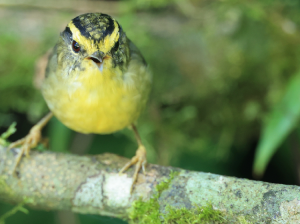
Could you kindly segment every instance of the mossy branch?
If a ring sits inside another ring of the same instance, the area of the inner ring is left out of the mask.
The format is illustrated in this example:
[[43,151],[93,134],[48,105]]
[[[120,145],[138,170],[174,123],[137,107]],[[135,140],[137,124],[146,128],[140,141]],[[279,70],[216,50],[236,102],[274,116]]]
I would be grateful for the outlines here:
[[130,193],[132,170],[120,176],[117,171],[129,160],[112,154],[105,154],[93,156],[81,156],[60,153],[32,151],[30,158],[24,158],[17,170],[17,176],[12,176],[11,172],[18,149],[12,149],[9,153],[4,147],[0,146],[0,196],[1,200],[16,204],[23,203],[26,197],[25,204],[33,208],[50,210],[69,210],[80,213],[96,214],[112,216],[130,220],[134,223],[148,223],[146,219],[151,217],[152,223],[185,223],[181,220],[191,220],[196,222],[185,222],[188,223],[199,223],[201,219],[206,222],[210,220],[216,223],[248,223],[255,222],[292,223],[296,220],[300,220],[300,187],[267,183],[206,173],[188,171],[176,168],[148,164],[146,176],[139,174],[138,181],[132,195]]

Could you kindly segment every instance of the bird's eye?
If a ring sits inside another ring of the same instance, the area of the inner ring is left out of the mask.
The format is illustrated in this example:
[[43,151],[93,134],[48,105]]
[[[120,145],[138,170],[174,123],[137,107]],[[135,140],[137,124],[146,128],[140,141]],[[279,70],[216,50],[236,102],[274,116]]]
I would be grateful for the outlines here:
[[115,44],[113,48],[112,47],[113,52],[116,52],[119,48],[119,39]]
[[72,48],[74,51],[74,52],[78,53],[80,51],[80,47],[78,43],[77,42],[73,40],[72,43]]

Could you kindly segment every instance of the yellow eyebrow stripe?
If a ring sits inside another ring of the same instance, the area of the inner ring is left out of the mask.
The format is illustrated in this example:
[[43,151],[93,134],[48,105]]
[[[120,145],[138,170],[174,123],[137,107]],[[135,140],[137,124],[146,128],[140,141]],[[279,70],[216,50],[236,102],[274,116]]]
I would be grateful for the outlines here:
[[119,36],[119,27],[118,23],[114,20],[114,24],[115,28],[111,35],[108,35],[103,39],[98,42],[97,42],[91,37],[86,37],[81,34],[80,30],[76,27],[72,21],[67,25],[70,29],[73,35],[73,39],[77,42],[79,43],[79,45],[83,46],[85,51],[89,54],[91,54],[98,50],[99,50],[105,53],[105,54],[109,52],[114,45],[117,40],[118,42]]
[[106,52],[110,51],[113,46],[115,45],[115,42],[117,42],[119,38],[119,27],[118,23],[114,20],[114,26],[115,28],[111,35],[107,35],[104,39],[103,41],[103,45],[106,51]]

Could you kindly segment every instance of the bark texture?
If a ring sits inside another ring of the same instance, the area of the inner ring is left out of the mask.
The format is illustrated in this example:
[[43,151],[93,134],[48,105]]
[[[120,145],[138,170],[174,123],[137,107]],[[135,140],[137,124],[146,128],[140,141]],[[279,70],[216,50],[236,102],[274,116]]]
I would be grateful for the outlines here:
[[118,171],[129,160],[112,154],[105,154],[93,156],[80,156],[69,154],[55,153],[47,151],[43,152],[32,151],[30,158],[23,158],[15,176],[11,175],[11,170],[16,156],[19,149],[13,149],[8,153],[4,147],[0,146],[0,199],[12,203],[26,202],[28,206],[39,209],[68,210],[80,213],[98,214],[128,219],[130,211],[134,201],[148,201],[156,192],[155,188],[157,184],[169,178],[172,171],[178,172],[168,186],[159,195],[158,201],[160,212],[167,213],[166,206],[168,205],[175,209],[185,208],[190,209],[196,206],[206,206],[210,203],[215,210],[220,210],[229,217],[243,217],[252,222],[275,223],[296,223],[300,218],[300,187],[267,183],[206,173],[189,171],[181,169],[148,164],[146,176],[140,173],[132,195],[130,191],[133,172],[131,168],[127,173],[119,175]]

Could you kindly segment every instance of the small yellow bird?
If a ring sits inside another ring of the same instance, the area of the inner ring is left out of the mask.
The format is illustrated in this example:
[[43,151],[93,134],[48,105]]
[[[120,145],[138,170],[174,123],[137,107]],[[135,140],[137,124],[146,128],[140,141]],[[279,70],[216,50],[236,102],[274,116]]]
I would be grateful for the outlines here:
[[136,155],[121,169],[121,173],[128,169],[132,165],[136,164],[131,190],[137,178],[137,175],[141,167],[145,173],[146,151],[144,147],[134,124],[138,118],[147,101],[151,85],[151,75],[144,59],[137,47],[129,40],[119,23],[109,15],[98,13],[87,13],[74,18],[60,35],[59,39],[49,59],[45,77],[42,86],[42,93],[51,112],[32,128],[26,137],[11,144],[9,149],[22,144],[21,151],[16,160],[15,170],[24,153],[28,156],[31,148],[35,147],[41,139],[41,130],[54,114],[63,124],[71,129],[83,133],[109,134],[129,126],[133,128],[138,145]]

